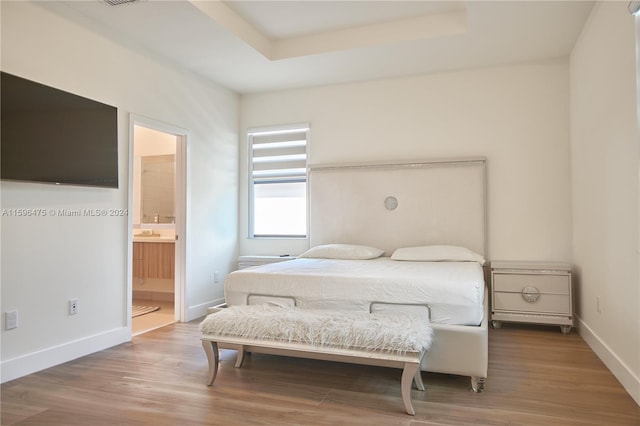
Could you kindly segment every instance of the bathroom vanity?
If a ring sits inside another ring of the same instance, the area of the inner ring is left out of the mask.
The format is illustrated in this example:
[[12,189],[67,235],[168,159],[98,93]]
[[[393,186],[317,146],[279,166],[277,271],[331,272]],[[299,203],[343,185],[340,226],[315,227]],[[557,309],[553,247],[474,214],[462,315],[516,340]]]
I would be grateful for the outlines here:
[[167,238],[153,237],[135,237],[133,244],[133,278],[140,278],[145,279],[149,278],[174,279],[175,269],[175,240]]

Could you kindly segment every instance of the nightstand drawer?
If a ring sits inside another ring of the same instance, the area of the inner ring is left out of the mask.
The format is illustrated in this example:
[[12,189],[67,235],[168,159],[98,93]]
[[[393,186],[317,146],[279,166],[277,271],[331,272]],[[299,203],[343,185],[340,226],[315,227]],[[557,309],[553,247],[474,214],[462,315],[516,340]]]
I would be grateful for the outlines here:
[[494,273],[493,280],[493,290],[496,292],[513,292],[518,293],[519,298],[522,290],[526,287],[535,287],[539,293],[543,294],[570,295],[570,279],[568,275],[557,275],[525,274]]
[[496,311],[513,311],[535,313],[561,314],[570,316],[571,308],[570,299],[568,295],[564,295],[540,293],[535,301],[528,302],[520,292],[516,293],[498,292],[494,292],[493,309]]

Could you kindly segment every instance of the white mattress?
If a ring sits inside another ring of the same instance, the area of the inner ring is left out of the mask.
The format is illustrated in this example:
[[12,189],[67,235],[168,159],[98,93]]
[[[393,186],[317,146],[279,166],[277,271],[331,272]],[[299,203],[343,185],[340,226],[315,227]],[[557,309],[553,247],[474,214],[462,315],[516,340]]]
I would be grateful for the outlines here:
[[475,262],[412,262],[391,260],[388,256],[370,260],[342,260],[305,258],[252,267],[230,273],[225,282],[225,298],[228,306],[259,303],[290,304],[305,309],[369,310],[373,302],[373,310],[407,308],[399,305],[429,305],[432,323],[459,325],[479,325],[483,319],[484,277],[482,266]]

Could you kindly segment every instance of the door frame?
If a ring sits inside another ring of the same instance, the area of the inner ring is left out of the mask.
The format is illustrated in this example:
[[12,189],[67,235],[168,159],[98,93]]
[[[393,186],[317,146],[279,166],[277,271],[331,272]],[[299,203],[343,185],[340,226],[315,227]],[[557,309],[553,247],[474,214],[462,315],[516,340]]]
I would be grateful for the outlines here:
[[[176,235],[175,250],[174,319],[178,322],[184,322],[186,311],[186,254],[187,172],[187,141],[190,133],[185,129],[146,117],[131,113],[129,117],[129,168],[128,191],[128,212],[133,212],[134,150],[134,126],[140,126],[176,136],[176,153],[175,176],[176,180],[175,213],[175,229]],[[127,300],[127,327],[131,330],[132,324],[133,270],[133,217],[129,213],[128,220]]]

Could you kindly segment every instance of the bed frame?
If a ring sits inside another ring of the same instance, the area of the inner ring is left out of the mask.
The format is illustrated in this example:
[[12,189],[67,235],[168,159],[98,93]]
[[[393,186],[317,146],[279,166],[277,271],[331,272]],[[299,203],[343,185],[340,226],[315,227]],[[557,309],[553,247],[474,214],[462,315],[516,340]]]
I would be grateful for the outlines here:
[[[310,204],[309,225],[310,246],[334,243],[359,244],[382,248],[388,256],[397,248],[433,244],[462,245],[488,258],[487,242],[486,159],[482,157],[403,162],[314,165],[310,166],[309,181],[309,196]],[[488,368],[488,293],[485,286],[485,305],[483,321],[479,326],[463,326],[432,324],[434,331],[434,341],[428,355],[422,361],[421,370],[432,372],[470,376],[472,389],[477,393],[483,390]]]

